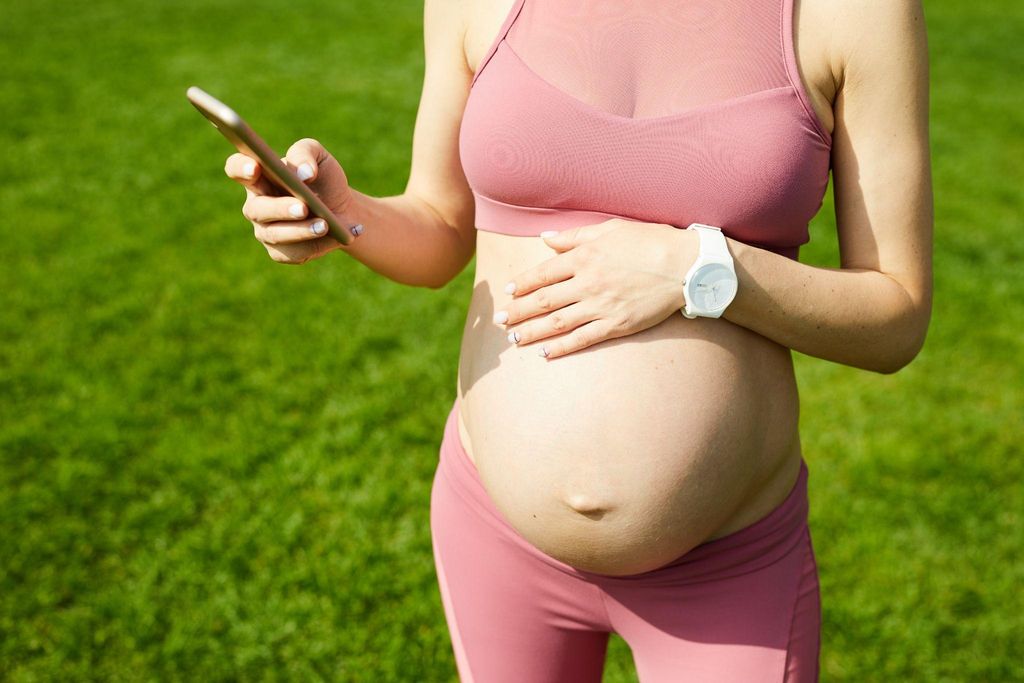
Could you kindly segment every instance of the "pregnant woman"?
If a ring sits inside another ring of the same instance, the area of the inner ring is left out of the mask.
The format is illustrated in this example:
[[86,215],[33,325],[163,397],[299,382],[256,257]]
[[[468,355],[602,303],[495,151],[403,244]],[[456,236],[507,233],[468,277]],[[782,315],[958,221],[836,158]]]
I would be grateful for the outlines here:
[[[296,142],[285,159],[358,234],[349,247],[332,240],[302,204],[273,191],[252,159],[233,154],[225,170],[248,189],[243,212],[275,262],[301,263],[340,249],[393,281],[442,288],[476,255],[476,269],[455,387],[431,495],[431,531],[439,588],[460,677],[478,683],[600,682],[610,632],[628,642],[642,683],[817,680],[820,618],[817,571],[808,528],[807,470],[798,433],[799,404],[790,350],[881,373],[894,373],[915,358],[924,341],[931,310],[932,203],[928,135],[928,58],[922,9],[919,0],[651,0],[608,2],[573,0],[425,0],[426,67],[409,183],[401,196],[374,198],[351,188],[338,161],[313,139]],[[798,255],[832,173],[842,267],[831,269],[800,264]]]

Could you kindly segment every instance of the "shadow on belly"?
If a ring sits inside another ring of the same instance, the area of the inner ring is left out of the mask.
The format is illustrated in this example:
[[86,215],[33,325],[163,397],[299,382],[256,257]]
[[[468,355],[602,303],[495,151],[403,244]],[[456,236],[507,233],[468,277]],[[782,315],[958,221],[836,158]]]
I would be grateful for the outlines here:
[[[568,518],[556,520],[544,525],[518,520],[512,524],[522,536],[543,553],[580,570],[615,576],[641,573],[663,566],[700,544],[704,534],[692,529],[673,529],[671,533],[664,529],[656,532],[651,529],[634,530],[634,527],[644,526],[644,520],[625,519],[612,510],[599,523],[584,517],[576,521]],[[658,526],[656,521],[647,519],[648,526]]]
[[785,456],[777,470],[764,478],[740,488],[736,484],[748,477],[728,475],[722,478],[694,475],[675,496],[653,488],[643,490],[635,496],[601,508],[589,508],[582,513],[553,495],[544,495],[545,486],[521,488],[501,481],[498,485],[488,485],[484,474],[481,482],[496,510],[516,532],[543,554],[583,571],[611,576],[623,576],[645,573],[668,565],[704,543],[738,532],[773,514],[792,493],[801,468],[802,456],[798,448]]

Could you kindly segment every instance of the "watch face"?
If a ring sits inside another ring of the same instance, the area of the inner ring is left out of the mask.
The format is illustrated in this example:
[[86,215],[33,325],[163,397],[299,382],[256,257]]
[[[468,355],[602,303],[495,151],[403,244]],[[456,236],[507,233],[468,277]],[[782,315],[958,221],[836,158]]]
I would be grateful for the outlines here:
[[709,264],[699,268],[687,284],[690,299],[697,310],[704,311],[715,311],[725,308],[735,296],[737,287],[737,281],[733,272],[723,264]]

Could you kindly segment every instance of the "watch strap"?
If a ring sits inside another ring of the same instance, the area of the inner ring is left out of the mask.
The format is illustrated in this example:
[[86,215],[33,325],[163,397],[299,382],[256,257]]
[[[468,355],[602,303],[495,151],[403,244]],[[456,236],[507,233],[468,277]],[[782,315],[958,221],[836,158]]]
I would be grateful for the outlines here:
[[693,229],[697,230],[700,241],[700,254],[711,259],[720,260],[728,263],[732,263],[732,258],[729,252],[726,240],[721,228],[704,224],[697,223],[693,223],[686,229]]

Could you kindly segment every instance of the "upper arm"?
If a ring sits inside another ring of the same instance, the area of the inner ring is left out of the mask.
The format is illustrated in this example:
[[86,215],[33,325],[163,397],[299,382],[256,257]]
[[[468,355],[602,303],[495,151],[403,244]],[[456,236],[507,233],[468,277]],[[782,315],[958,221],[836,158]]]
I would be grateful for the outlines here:
[[429,205],[448,225],[459,232],[470,256],[475,245],[474,224],[474,200],[462,169],[458,146],[459,129],[468,94],[472,73],[466,62],[463,45],[466,23],[465,0],[424,0],[424,37],[425,71],[420,101],[414,129],[411,170],[405,191]]
[[929,141],[929,77],[927,39],[921,0],[863,0],[835,4],[842,14],[835,25],[841,27],[834,37],[842,64],[842,81],[835,105],[836,122],[833,137],[833,176],[841,267],[877,270],[897,281],[906,291],[926,328],[931,308],[933,215]]

